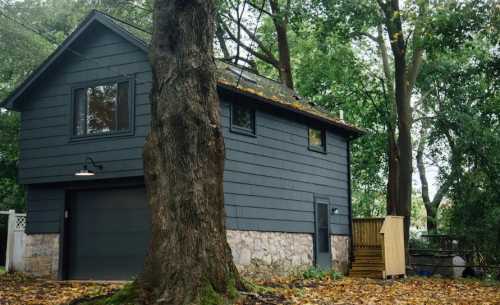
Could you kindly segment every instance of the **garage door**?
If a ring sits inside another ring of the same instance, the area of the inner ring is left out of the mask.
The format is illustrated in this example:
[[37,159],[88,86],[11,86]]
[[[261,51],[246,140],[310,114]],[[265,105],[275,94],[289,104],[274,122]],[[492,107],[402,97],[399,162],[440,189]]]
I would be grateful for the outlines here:
[[141,188],[114,189],[84,191],[79,191],[72,194],[69,215],[69,237],[67,241],[68,254],[69,258],[67,268],[69,279],[123,280],[132,278],[141,272],[150,238],[150,217],[145,190],[142,186]]

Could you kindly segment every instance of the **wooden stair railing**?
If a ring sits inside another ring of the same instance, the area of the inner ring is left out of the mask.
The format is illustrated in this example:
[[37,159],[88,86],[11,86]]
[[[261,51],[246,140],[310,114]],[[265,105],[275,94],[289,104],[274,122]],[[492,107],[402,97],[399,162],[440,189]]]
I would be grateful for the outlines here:
[[379,233],[384,221],[384,218],[357,218],[353,220],[353,258],[350,273],[351,276],[360,277],[381,278],[384,267],[384,263],[382,249],[382,239]]
[[396,216],[388,216],[384,218],[359,218],[353,219],[353,258],[350,273],[351,276],[358,277],[383,278],[389,276],[405,274],[405,266],[404,245],[402,228],[403,218]]

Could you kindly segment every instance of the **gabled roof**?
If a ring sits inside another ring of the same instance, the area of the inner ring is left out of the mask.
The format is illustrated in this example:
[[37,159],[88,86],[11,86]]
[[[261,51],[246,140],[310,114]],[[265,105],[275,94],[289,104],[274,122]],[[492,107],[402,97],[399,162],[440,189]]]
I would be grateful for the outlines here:
[[[219,61],[217,63],[217,76],[218,86],[240,94],[246,95],[277,107],[289,110],[302,115],[316,119],[339,128],[345,131],[354,137],[362,135],[364,131],[333,116],[307,100],[298,96],[296,92],[279,83],[256,74],[241,69],[241,68]],[[33,73],[2,102],[0,106],[10,109],[16,109],[15,103],[61,55],[66,51],[72,51],[70,47],[93,23],[98,22],[108,28],[145,52],[149,51],[149,41],[151,37],[147,34],[139,35],[128,25],[103,13],[93,10],[80,24]]]

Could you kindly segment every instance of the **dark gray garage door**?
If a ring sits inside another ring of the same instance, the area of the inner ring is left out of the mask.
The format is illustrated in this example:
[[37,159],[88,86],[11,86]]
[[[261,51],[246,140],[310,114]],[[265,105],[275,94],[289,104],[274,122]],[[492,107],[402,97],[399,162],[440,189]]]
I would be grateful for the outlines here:
[[137,188],[96,190],[74,192],[71,197],[69,222],[68,257],[68,279],[127,280],[141,273],[150,237],[150,216],[146,197],[145,188]]

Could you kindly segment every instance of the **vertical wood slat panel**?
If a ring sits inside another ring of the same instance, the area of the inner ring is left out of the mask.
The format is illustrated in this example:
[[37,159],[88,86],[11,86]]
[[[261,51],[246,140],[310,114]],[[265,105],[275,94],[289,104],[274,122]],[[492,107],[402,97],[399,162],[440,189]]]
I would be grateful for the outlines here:
[[374,247],[382,245],[382,235],[380,234],[380,230],[384,221],[384,218],[358,218],[353,220],[353,245],[356,247]]

